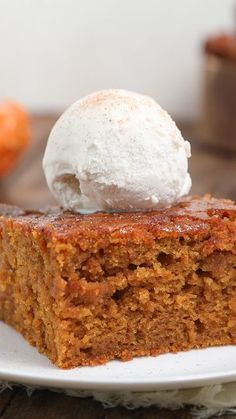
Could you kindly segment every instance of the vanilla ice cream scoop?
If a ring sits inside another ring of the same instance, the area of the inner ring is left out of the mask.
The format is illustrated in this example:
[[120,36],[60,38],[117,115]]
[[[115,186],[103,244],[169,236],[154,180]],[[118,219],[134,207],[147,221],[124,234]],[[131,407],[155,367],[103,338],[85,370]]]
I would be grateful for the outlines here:
[[101,210],[110,211],[128,211],[158,209],[171,206],[190,190],[191,180],[188,171],[188,157],[190,157],[190,143],[184,140],[171,117],[152,99],[143,95],[123,90],[103,90],[80,99],[67,109],[56,123],[49,137],[43,161],[43,166],[48,185],[57,200],[64,208],[79,212],[84,210],[93,211]]

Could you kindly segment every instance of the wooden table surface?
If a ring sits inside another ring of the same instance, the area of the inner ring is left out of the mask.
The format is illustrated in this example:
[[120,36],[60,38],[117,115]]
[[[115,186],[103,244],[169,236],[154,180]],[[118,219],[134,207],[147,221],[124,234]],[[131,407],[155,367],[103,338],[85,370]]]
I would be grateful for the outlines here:
[[[89,398],[85,399],[79,399],[47,391],[36,391],[29,398],[25,390],[16,386],[13,390],[6,390],[0,393],[0,418],[29,419],[78,419],[116,419],[120,418],[127,419],[157,419],[190,419],[191,415],[188,408],[172,412],[168,410],[160,410],[156,407],[131,411],[122,408],[104,409],[101,404]],[[0,184],[0,201],[15,204],[28,208],[39,207],[55,203],[47,187],[41,167],[43,153],[49,132],[55,121],[55,116],[38,116],[33,118],[32,123],[33,140],[32,145],[13,172],[2,180]],[[236,200],[236,155],[209,148],[201,144],[201,139],[194,124],[183,124],[179,124],[186,139],[190,140],[192,144],[192,157],[190,161],[190,170],[193,182],[192,193],[201,194],[208,192],[218,197],[226,197]],[[236,419],[236,415],[228,417]]]

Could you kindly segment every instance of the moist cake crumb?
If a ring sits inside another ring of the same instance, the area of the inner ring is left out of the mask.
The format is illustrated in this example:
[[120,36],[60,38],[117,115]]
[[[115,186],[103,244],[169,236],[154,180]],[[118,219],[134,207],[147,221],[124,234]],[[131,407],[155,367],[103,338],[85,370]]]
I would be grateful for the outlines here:
[[215,199],[208,196],[202,197],[190,197],[173,207],[159,211],[124,213],[98,213],[87,215],[76,214],[56,208],[46,211],[24,211],[15,207],[0,205],[0,319],[15,328],[33,345],[59,367],[64,368],[101,364],[113,359],[129,360],[135,357],[236,343],[236,206],[229,200]]

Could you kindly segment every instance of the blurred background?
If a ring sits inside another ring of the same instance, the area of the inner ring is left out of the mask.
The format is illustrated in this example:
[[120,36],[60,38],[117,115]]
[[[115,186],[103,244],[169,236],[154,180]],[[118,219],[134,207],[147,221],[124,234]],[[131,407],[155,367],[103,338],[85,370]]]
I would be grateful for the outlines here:
[[[0,81],[0,200],[24,206],[41,206],[53,203],[53,199],[48,191],[41,168],[41,161],[49,131],[60,113],[69,105],[80,97],[98,89],[109,88],[123,88],[144,93],[154,97],[174,118],[185,136],[192,144],[192,156],[190,168],[193,179],[193,193],[209,192],[215,195],[236,199],[236,35],[236,0],[164,0],[85,0],[43,0],[39,1],[25,0],[0,0],[0,42],[1,46]],[[4,99],[10,99],[12,105],[5,108]],[[21,108],[13,112],[12,107],[17,102]],[[15,119],[14,130],[8,128]],[[1,158],[5,164],[1,174]]]

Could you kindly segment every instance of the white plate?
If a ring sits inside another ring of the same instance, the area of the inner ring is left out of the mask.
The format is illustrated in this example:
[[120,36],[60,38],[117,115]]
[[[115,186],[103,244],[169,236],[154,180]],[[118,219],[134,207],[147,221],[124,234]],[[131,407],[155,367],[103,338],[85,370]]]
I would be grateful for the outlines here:
[[149,357],[137,358],[128,362],[113,361],[98,367],[85,367],[68,370],[62,370],[53,366],[47,358],[39,354],[36,349],[27,344],[22,337],[9,327],[0,322],[0,381],[7,381],[34,385],[58,388],[86,390],[134,390],[143,391],[193,387],[210,384],[227,382],[236,380],[236,346],[229,346],[199,350],[163,355],[156,357]]

